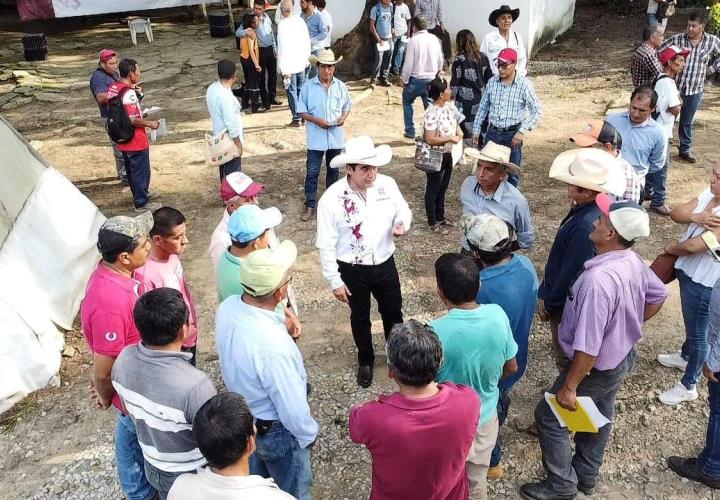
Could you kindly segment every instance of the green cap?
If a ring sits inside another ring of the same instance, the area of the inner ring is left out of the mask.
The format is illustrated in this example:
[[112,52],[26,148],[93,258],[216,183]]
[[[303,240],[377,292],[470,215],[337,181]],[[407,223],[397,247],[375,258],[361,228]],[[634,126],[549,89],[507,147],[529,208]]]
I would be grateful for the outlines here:
[[254,251],[245,259],[240,270],[240,279],[246,293],[256,297],[265,295],[277,289],[281,284],[287,273],[294,263],[297,257],[297,248],[291,240],[285,240],[278,246],[272,249],[268,248]]

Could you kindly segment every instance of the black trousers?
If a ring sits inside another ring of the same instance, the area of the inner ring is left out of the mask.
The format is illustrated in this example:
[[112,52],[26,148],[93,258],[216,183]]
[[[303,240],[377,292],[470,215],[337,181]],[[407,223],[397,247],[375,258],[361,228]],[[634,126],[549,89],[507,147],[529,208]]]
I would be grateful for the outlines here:
[[261,70],[259,82],[260,94],[263,106],[268,107],[272,101],[276,100],[277,74],[277,60],[272,47],[261,47],[259,59]]
[[387,261],[377,265],[354,265],[338,261],[340,275],[350,292],[349,303],[351,310],[351,329],[358,352],[358,363],[362,366],[371,366],[374,362],[374,352],[371,331],[370,311],[371,307],[371,295],[376,299],[382,320],[386,340],[394,324],[403,323],[402,308],[402,298],[399,278],[393,255]]
[[426,214],[429,226],[433,226],[445,220],[445,195],[449,185],[453,169],[452,160],[452,155],[444,152],[443,157],[441,170],[437,172],[426,172],[427,181],[424,200],[425,202]]
[[256,68],[252,59],[248,57],[247,59],[241,57],[241,64],[245,79],[241,103],[244,110],[251,108],[255,112],[259,106],[259,93],[260,73]]

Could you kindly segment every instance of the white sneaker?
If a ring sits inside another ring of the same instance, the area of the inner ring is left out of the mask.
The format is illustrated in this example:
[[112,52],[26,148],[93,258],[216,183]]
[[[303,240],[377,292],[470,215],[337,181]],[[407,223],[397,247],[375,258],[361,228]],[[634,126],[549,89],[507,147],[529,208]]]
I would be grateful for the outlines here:
[[135,207],[134,210],[137,214],[138,213],[149,211],[152,212],[164,206],[160,203],[156,202],[148,202],[147,204],[141,207]]
[[671,368],[676,368],[684,371],[687,365],[687,361],[683,359],[679,351],[671,354],[659,354],[657,357],[658,362],[663,366]]
[[682,383],[678,383],[677,385],[665,392],[659,395],[660,402],[667,405],[674,406],[683,402],[696,400],[699,396],[695,385],[691,389],[687,389]]

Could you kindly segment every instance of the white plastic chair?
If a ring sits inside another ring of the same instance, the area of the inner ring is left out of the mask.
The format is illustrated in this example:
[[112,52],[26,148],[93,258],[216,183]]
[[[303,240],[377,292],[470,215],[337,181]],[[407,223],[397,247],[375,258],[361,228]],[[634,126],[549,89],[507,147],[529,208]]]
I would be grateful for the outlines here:
[[148,42],[152,43],[154,39],[152,31],[152,28],[150,19],[136,18],[128,19],[128,26],[133,44],[137,46],[137,33],[145,33],[148,40]]

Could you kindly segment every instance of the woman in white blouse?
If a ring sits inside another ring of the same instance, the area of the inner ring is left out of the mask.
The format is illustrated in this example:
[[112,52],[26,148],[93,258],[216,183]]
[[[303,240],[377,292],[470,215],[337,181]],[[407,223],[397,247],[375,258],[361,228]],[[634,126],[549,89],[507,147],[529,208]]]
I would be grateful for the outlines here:
[[430,146],[443,146],[444,151],[441,170],[437,172],[426,172],[427,180],[425,194],[425,201],[426,213],[430,229],[434,232],[446,236],[449,232],[448,227],[453,227],[454,223],[445,217],[445,194],[448,188],[454,164],[458,161],[461,155],[463,134],[460,127],[465,118],[463,114],[458,110],[453,101],[450,87],[447,81],[437,77],[428,86],[428,95],[433,102],[426,110],[423,121],[424,139]]
[[517,52],[518,58],[516,66],[516,71],[519,76],[525,76],[527,73],[527,54],[522,38],[517,32],[512,29],[512,25],[518,18],[520,13],[519,9],[511,9],[508,5],[503,5],[498,9],[492,11],[489,17],[489,23],[498,29],[490,32],[485,36],[481,44],[480,51],[488,57],[490,67],[494,75],[498,75],[497,63],[496,60],[500,51],[506,48],[512,48]]
[[681,305],[686,333],[686,339],[682,346],[681,352],[659,355],[658,360],[662,365],[684,370],[684,374],[679,383],[659,396],[660,401],[669,405],[676,405],[686,401],[691,401],[698,398],[696,385],[708,352],[709,305],[711,292],[714,285],[720,278],[720,259],[717,238],[720,234],[720,162],[716,162],[710,180],[710,187],[706,189],[695,199],[674,208],[669,216],[676,222],[689,224],[686,234],[678,243],[667,245],[664,250],[670,254],[678,256],[675,265],[676,275],[679,281]]

